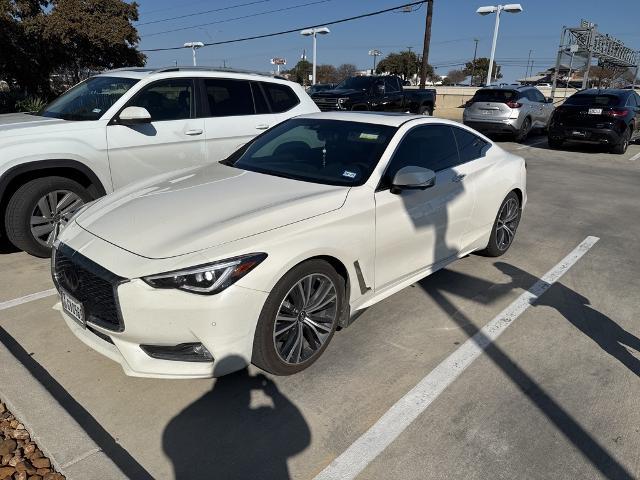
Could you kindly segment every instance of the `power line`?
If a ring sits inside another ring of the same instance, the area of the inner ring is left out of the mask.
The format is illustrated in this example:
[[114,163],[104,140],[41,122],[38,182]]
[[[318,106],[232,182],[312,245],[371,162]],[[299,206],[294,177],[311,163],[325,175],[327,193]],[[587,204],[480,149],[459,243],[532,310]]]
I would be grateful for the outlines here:
[[181,31],[197,28],[218,24],[250,18],[275,13],[286,11],[329,2],[334,0],[316,0],[303,4],[295,5],[267,11],[245,15],[237,17],[201,24],[173,29],[164,31],[141,35],[142,38],[154,36]]
[[195,16],[211,13],[229,10],[261,3],[266,3],[272,0],[257,0],[249,2],[235,5],[219,8],[197,12],[178,16],[161,19],[145,22],[137,23],[137,27],[138,26],[153,24]]
[[[368,13],[333,21],[320,23],[315,25],[299,27],[283,31],[229,40],[215,42],[205,43],[204,46],[211,46],[227,44],[272,37],[297,32],[301,30],[321,27],[322,26],[333,25],[390,12],[404,7],[422,4],[426,2],[426,0],[421,0],[386,9]],[[177,50],[185,48],[181,46],[177,46],[175,47],[171,47],[148,49],[144,49],[140,51],[148,52]]]

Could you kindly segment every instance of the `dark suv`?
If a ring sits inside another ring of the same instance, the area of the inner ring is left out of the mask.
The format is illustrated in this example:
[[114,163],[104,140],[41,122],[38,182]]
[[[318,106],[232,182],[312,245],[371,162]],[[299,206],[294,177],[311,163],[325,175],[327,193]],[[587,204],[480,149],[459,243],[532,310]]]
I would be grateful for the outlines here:
[[570,97],[560,106],[556,108],[549,126],[549,147],[558,148],[565,142],[569,141],[604,145],[609,146],[613,153],[621,154],[625,153],[630,142],[640,137],[640,96],[634,90],[618,89],[586,89],[578,92]]

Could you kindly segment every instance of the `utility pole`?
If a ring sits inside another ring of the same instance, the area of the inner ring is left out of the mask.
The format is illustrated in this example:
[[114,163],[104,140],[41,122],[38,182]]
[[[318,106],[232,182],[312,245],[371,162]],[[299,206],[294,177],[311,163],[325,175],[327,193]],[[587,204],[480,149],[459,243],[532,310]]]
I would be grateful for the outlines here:
[[529,64],[531,59],[531,55],[533,50],[530,49],[529,52],[526,68],[525,73],[525,83],[527,83],[526,79],[528,78],[529,74]]
[[426,72],[428,61],[429,52],[431,35],[431,28],[433,13],[433,0],[427,0],[427,8],[424,38],[423,50],[421,66],[420,73],[420,88],[424,90],[426,83]]
[[477,54],[477,50],[479,39],[475,38],[474,39],[475,45],[472,66],[470,84],[470,86],[473,86],[473,82],[475,73],[475,67]]

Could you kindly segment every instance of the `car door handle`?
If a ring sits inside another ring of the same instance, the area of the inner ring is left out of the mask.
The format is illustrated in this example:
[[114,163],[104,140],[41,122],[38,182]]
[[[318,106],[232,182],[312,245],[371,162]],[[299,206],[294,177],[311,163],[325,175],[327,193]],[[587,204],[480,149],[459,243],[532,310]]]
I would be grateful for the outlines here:
[[269,125],[267,124],[260,124],[255,127],[255,128],[259,130],[265,130],[269,128]]
[[459,175],[455,175],[452,179],[452,182],[459,182],[464,179],[466,175],[464,174],[457,174]]
[[185,134],[191,136],[195,136],[200,135],[204,132],[203,131],[202,129],[191,129],[186,131],[185,130]]

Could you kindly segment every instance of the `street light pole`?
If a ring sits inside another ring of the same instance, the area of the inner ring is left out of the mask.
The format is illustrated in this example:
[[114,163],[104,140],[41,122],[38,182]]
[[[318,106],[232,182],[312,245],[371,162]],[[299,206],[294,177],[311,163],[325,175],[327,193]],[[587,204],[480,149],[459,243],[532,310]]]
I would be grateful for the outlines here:
[[373,56],[373,66],[372,75],[375,74],[377,56],[379,56],[383,53],[381,51],[376,49],[371,49],[373,50],[369,50],[368,54],[371,56]]
[[184,43],[183,47],[186,48],[191,48],[192,52],[193,66],[197,66],[196,55],[196,49],[201,48],[205,45],[201,42],[186,42],[188,43]]
[[507,5],[488,6],[484,6],[477,9],[476,13],[483,15],[488,15],[494,13],[496,14],[496,18],[495,22],[489,66],[486,84],[488,87],[491,83],[492,72],[495,56],[495,52],[500,21],[500,15],[503,10],[509,13],[519,13],[523,10],[521,4],[505,4]]
[[330,33],[330,30],[326,27],[322,27],[318,28],[312,28],[303,30],[299,33],[304,36],[313,36],[313,57],[312,80],[312,85],[316,83],[316,67],[317,63],[316,59],[317,49],[317,35],[320,34],[324,35]]

